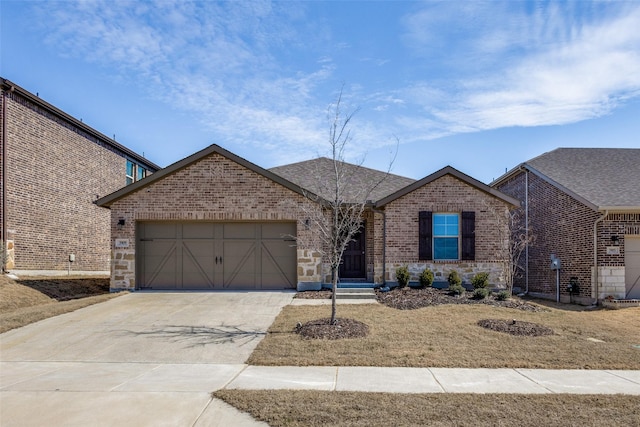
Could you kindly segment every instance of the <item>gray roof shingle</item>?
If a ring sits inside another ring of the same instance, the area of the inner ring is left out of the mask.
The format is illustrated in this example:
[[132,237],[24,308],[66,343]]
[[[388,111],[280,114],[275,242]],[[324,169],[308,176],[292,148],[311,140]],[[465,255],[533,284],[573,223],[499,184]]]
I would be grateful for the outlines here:
[[[415,182],[413,179],[400,176],[344,162],[339,163],[344,175],[344,202],[360,203],[368,200],[377,201]],[[274,173],[306,190],[318,195],[328,200],[333,200],[332,189],[335,184],[335,173],[333,160],[325,157],[310,160],[272,168],[268,170]],[[365,193],[378,183],[380,183],[369,193]]]
[[640,149],[604,148],[560,148],[539,156],[524,163],[599,208],[640,208]]

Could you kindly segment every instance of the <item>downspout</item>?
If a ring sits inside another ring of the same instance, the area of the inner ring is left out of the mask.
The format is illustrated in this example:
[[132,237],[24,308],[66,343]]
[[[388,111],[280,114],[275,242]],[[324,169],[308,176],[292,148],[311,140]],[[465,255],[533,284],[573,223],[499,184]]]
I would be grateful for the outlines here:
[[529,182],[528,178],[529,172],[528,168],[525,172],[525,236],[526,240],[525,253],[525,294],[529,294],[529,242],[529,211],[528,207],[529,197]]
[[[6,138],[7,131],[6,127],[7,121],[6,117],[7,107],[6,108],[7,100],[7,92],[3,90],[2,97],[2,135],[1,139],[2,149],[2,224],[1,237],[2,243],[5,247],[3,251],[3,254],[7,247],[7,238],[6,215],[7,211],[6,206],[6,145],[7,136]],[[6,267],[3,260],[3,264],[0,271],[4,272]]]
[[594,232],[594,271],[593,275],[594,279],[594,289],[595,293],[593,305],[597,305],[598,301],[598,279],[599,281],[598,272],[598,266],[597,243],[598,242],[597,235],[597,228],[598,224],[604,220],[608,215],[608,210],[605,210],[604,214],[595,221],[593,230]]
[[[386,283],[386,212],[382,209],[378,209],[372,206],[372,211],[382,214],[383,218],[383,236],[382,259],[382,285],[384,286]],[[375,259],[374,261],[374,283],[375,281]],[[375,223],[375,217],[374,219],[374,225]],[[375,250],[374,252],[374,258],[375,256]],[[375,230],[375,224],[374,227]]]

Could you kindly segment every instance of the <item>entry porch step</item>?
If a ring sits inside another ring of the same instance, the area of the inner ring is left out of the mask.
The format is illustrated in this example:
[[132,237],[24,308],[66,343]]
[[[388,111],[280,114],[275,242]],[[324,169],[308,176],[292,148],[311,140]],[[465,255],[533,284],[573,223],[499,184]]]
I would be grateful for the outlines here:
[[337,284],[337,288],[342,289],[371,289],[375,288],[375,284],[374,283],[366,282],[340,282]]
[[375,292],[373,288],[336,288],[336,299],[347,299],[370,300],[375,300],[376,296]]

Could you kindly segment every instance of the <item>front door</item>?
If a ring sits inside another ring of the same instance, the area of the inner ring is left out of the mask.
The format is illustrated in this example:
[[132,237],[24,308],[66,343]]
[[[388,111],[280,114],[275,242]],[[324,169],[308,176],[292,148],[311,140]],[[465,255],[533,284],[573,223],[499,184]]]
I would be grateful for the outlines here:
[[339,277],[342,279],[366,279],[366,259],[365,255],[366,237],[363,226],[360,231],[356,234],[348,245],[343,254],[342,261],[339,272]]

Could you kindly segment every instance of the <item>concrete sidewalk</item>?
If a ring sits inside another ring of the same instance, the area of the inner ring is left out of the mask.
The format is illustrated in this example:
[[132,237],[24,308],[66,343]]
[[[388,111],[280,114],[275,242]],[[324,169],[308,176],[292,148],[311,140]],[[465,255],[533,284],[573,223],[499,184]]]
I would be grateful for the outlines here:
[[290,367],[248,366],[224,388],[231,389],[307,389],[333,391],[389,392],[394,393],[497,393],[520,394],[565,393],[572,394],[623,394],[640,395],[640,371],[600,370],[565,370],[425,368],[381,367]]
[[42,392],[46,391],[87,392],[210,392],[222,389],[284,389],[405,393],[498,393],[521,394],[560,393],[577,394],[621,394],[640,395],[640,370],[573,370],[505,369],[426,368],[387,367],[253,366],[242,364],[167,364],[145,363],[59,362],[0,362],[0,388],[2,392],[19,391]]
[[584,394],[621,394],[640,395],[640,371],[594,370],[478,369],[373,367],[290,367],[250,366],[243,364],[184,364],[27,361],[0,362],[0,422],[1,426],[62,425],[68,426],[105,425],[235,426],[265,426],[223,402],[211,398],[210,392],[222,389],[280,389],[412,393],[487,393],[532,394],[555,393]]

